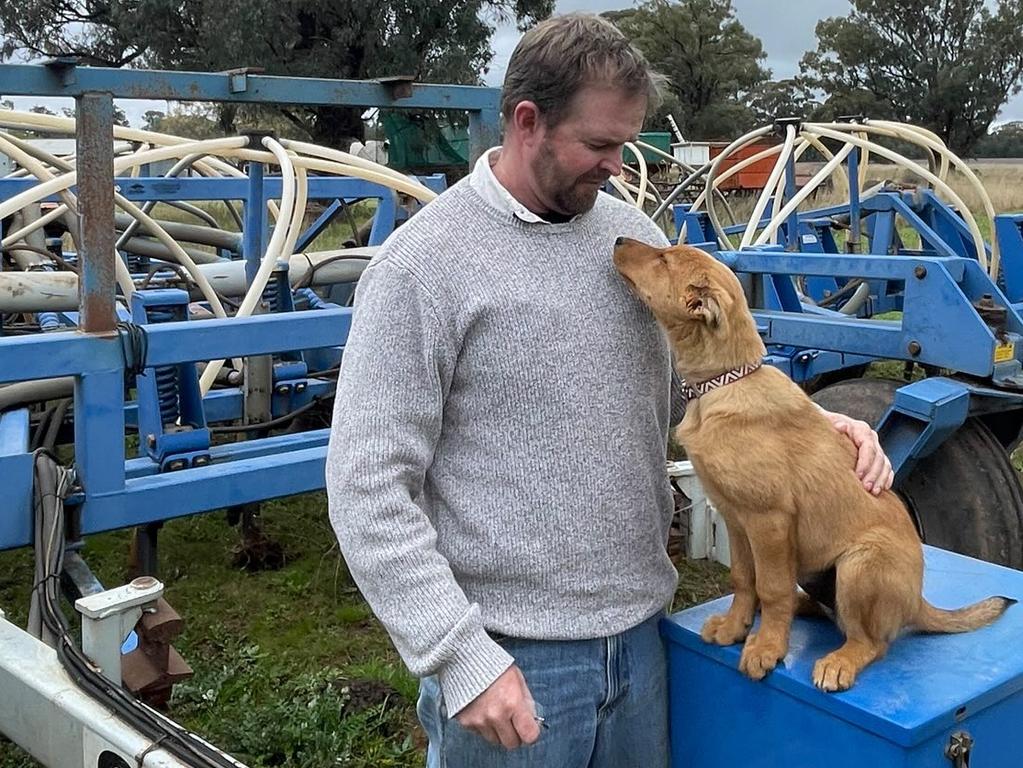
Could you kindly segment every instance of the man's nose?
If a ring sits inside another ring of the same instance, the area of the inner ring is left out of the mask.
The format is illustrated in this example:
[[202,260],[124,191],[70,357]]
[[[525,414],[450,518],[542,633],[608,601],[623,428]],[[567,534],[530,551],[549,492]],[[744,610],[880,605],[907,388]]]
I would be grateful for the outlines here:
[[606,156],[600,163],[600,168],[606,172],[611,176],[616,176],[620,175],[623,163],[622,151],[620,148],[613,153]]

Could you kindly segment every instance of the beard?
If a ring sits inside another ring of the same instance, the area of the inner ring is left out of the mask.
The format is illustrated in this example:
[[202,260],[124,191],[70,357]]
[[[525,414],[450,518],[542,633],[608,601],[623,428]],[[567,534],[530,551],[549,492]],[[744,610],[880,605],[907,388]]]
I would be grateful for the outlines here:
[[541,147],[532,170],[538,185],[556,213],[573,216],[590,211],[595,204],[599,189],[607,179],[607,174],[597,171],[578,176],[572,176],[563,169],[551,145],[545,141]]

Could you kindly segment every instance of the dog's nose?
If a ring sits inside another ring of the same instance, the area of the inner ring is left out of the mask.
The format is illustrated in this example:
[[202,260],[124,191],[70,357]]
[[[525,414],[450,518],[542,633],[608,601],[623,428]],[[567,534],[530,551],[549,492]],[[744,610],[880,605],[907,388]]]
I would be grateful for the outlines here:
[[626,238],[622,237],[617,237],[615,241],[615,247],[620,246],[625,242]]

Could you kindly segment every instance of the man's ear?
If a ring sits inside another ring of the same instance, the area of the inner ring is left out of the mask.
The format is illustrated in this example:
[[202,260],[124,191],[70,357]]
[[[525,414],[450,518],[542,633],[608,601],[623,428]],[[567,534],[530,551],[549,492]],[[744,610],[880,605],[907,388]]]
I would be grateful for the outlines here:
[[512,112],[511,121],[515,129],[527,142],[536,137],[543,124],[542,118],[539,107],[533,102],[526,100],[518,103]]
[[720,305],[709,288],[704,286],[689,285],[686,292],[686,309],[689,317],[706,323],[709,328],[715,328],[720,324],[722,312]]

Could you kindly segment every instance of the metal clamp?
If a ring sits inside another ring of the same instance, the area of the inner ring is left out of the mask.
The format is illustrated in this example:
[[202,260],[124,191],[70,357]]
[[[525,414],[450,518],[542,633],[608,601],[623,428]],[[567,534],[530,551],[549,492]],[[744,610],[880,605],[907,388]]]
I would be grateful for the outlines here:
[[968,732],[962,731],[954,732],[950,737],[949,742],[945,749],[945,755],[952,763],[957,768],[969,768],[970,762],[970,755],[974,741]]
[[106,678],[117,685],[121,685],[121,646],[125,638],[139,620],[144,611],[155,609],[156,602],[163,593],[163,584],[153,577],[141,577],[134,580],[130,584],[78,599],[74,604],[82,617],[82,651],[95,663]]

